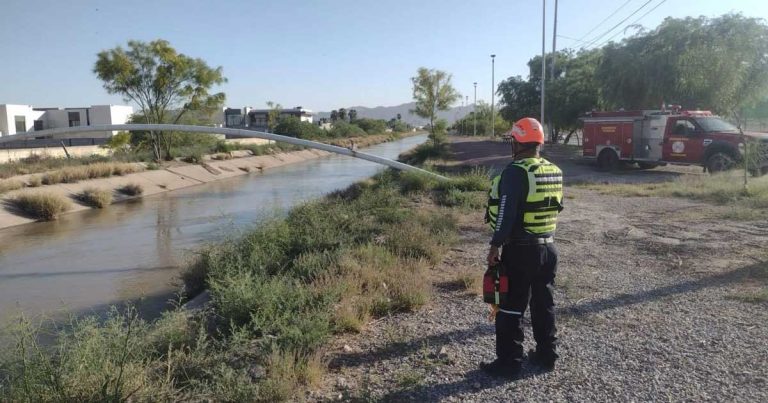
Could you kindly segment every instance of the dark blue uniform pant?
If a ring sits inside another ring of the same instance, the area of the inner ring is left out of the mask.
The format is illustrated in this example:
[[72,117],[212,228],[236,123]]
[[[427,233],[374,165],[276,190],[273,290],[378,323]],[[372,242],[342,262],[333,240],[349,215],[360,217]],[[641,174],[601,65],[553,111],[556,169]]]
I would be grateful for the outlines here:
[[530,299],[531,317],[534,337],[537,344],[537,352],[543,359],[552,360],[557,359],[556,348],[557,342],[555,320],[553,293],[558,257],[554,244],[550,243],[543,245],[504,245],[502,252],[502,265],[509,279],[509,294],[506,304],[501,305],[496,317],[496,352],[499,359],[510,364],[518,364],[522,361],[524,334],[521,321]]

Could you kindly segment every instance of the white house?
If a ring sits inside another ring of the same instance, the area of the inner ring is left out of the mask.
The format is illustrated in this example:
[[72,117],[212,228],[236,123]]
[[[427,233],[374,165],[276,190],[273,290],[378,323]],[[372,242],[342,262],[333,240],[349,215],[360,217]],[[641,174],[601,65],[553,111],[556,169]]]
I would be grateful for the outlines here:
[[[0,136],[6,136],[55,128],[111,124],[125,124],[133,113],[133,108],[129,106],[117,105],[94,105],[89,107],[75,108],[35,108],[29,105],[0,104]],[[80,135],[68,135],[68,137],[109,137],[117,132],[98,132],[84,133]]]

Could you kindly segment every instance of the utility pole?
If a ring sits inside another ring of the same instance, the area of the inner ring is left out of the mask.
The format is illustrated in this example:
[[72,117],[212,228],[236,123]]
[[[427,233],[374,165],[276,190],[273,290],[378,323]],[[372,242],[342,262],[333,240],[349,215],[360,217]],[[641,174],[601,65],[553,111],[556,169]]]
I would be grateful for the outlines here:
[[476,121],[477,117],[476,112],[477,90],[477,82],[473,82],[474,88],[474,92],[473,113],[473,136],[477,136],[476,129]]
[[542,0],[542,5],[542,51],[541,74],[541,91],[540,122],[543,124],[545,120],[545,89],[546,75],[545,42],[545,20],[546,4],[546,0]]
[[[556,48],[557,26],[558,0],[555,0],[554,11],[553,29],[552,50],[553,59],[551,65],[551,74],[550,76],[553,83],[556,78],[555,68],[556,66]],[[550,143],[556,143],[555,127],[554,126],[553,118],[550,116]]]
[[495,59],[496,55],[492,53],[491,57],[492,61],[492,74],[491,97],[491,137],[495,137],[495,129],[494,125],[495,119],[494,111],[495,97]]

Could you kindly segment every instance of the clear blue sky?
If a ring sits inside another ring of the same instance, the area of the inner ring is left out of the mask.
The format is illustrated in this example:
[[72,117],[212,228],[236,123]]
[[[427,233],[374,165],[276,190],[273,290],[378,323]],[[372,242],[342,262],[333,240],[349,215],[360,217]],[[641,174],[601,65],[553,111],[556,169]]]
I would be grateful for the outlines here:
[[[541,0],[395,0],[262,1],[140,0],[136,1],[88,0],[3,0],[0,10],[0,103],[16,103],[40,106],[76,106],[106,103],[123,104],[121,97],[108,95],[91,71],[98,51],[127,43],[128,39],[150,40],[162,37],[183,53],[206,60],[212,66],[222,66],[229,82],[221,88],[227,93],[227,106],[262,106],[269,99],[288,107],[301,105],[317,111],[356,105],[370,106],[399,104],[411,100],[409,79],[420,65],[452,72],[454,85],[472,100],[472,81],[478,81],[478,99],[490,99],[490,53],[496,53],[496,82],[511,75],[527,75],[525,62],[541,50]],[[653,28],[667,16],[715,16],[729,12],[741,12],[747,16],[768,18],[767,0],[668,0],[638,23]],[[580,38],[628,0],[560,0],[558,33],[572,38]],[[593,31],[586,39],[598,37],[648,0],[630,0],[611,20]],[[551,49],[552,15],[554,0],[547,0],[547,50]],[[654,0],[614,32],[618,32],[663,0]],[[574,41],[558,37],[558,49],[578,45]]]

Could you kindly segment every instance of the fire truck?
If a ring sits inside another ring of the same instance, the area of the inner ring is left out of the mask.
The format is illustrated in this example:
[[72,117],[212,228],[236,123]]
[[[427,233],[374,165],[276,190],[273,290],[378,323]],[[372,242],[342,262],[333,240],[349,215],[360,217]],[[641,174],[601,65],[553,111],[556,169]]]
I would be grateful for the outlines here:
[[[742,133],[740,129],[707,111],[699,110],[682,110],[677,106],[667,110],[652,110],[601,112],[592,112],[583,117],[583,156],[590,158],[595,158],[600,169],[609,170],[616,169],[621,161],[638,164],[641,169],[649,169],[665,164],[700,165],[712,173],[727,170],[734,167],[743,159],[745,138],[752,137],[761,142],[763,147],[768,146],[768,134],[752,133]],[[759,175],[768,172],[768,162],[762,161],[757,168]]]

